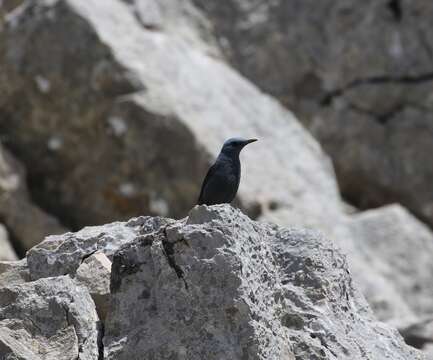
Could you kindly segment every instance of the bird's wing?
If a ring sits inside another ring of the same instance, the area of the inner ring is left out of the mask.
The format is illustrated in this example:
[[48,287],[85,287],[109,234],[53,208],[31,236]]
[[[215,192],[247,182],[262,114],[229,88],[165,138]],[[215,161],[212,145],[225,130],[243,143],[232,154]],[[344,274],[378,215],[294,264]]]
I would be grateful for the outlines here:
[[203,201],[204,190],[207,184],[210,177],[212,176],[216,169],[216,165],[214,163],[209,169],[203,181],[199,197],[198,201],[198,205],[202,205],[204,200]]

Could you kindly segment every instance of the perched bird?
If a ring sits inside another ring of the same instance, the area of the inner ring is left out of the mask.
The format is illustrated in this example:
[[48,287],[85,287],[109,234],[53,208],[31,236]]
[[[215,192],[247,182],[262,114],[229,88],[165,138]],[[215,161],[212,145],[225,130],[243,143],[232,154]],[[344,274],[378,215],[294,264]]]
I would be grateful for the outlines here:
[[241,173],[241,167],[239,157],[240,151],[248,144],[257,141],[257,139],[230,138],[224,143],[220,153],[215,162],[210,168],[203,182],[198,201],[199,206],[200,204],[211,205],[225,203],[230,203],[235,197],[239,186]]

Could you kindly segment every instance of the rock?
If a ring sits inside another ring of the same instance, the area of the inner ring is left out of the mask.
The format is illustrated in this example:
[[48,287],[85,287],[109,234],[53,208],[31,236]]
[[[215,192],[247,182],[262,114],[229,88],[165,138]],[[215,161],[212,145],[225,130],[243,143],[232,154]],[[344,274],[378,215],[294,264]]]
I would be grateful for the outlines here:
[[[292,213],[308,213],[311,218],[338,215],[341,205],[332,167],[320,147],[289,112],[234,71],[213,53],[205,49],[202,36],[196,34],[197,28],[209,27],[204,17],[186,2],[124,1],[73,0],[47,1],[28,1],[24,10],[9,17],[5,29],[0,35],[0,51],[6,55],[0,62],[0,91],[4,94],[0,102],[0,127],[5,135],[6,144],[23,160],[33,181],[30,185],[36,200],[73,228],[127,218],[142,213],[166,216],[183,217],[197,200],[200,185],[208,167],[225,139],[237,135],[258,137],[260,141],[253,151],[243,154],[243,175],[238,202],[253,217],[282,207]],[[156,12],[156,20],[143,18],[152,14]],[[34,39],[35,30],[41,35]]]
[[[294,103],[301,104],[294,109],[319,133],[319,117],[336,113],[338,104],[347,94],[333,95],[340,87],[352,81],[350,76],[364,69],[359,62],[348,69],[344,61],[354,55],[343,46],[335,45],[340,62],[324,57],[325,72],[318,73],[307,57],[308,49],[298,57],[293,50],[313,45],[314,58],[321,59],[331,45],[323,41],[309,42],[308,38],[329,33],[310,25],[327,21],[333,43],[335,20],[323,15],[324,11],[357,21],[367,5],[376,10],[382,5],[365,3],[347,16],[351,3],[275,2],[260,3],[243,0],[233,10],[228,2],[203,2],[198,11],[190,1],[112,0],[29,0],[17,9],[5,8],[0,33],[0,84],[0,130],[5,144],[27,167],[32,198],[72,228],[127,218],[142,213],[183,217],[195,202],[202,179],[223,141],[234,134],[261,138],[253,152],[243,154],[243,177],[238,199],[239,206],[254,218],[277,221],[281,224],[315,227],[329,234],[349,255],[353,274],[362,274],[360,285],[376,308],[385,303],[380,316],[391,322],[399,317],[410,323],[418,316],[402,294],[386,277],[392,266],[358,244],[339,195],[331,164],[319,146],[289,112],[225,64],[221,52],[230,57],[232,64],[237,64],[237,54],[228,55],[234,38],[229,32],[245,29],[236,46],[243,51],[249,46],[250,52],[241,55],[256,68],[255,61],[264,63],[262,72],[271,81],[283,79],[281,91],[291,94],[292,76],[296,84]],[[29,252],[28,261],[32,279],[68,274],[76,278],[79,267],[97,251],[101,251],[111,260],[119,246],[158,236],[153,232],[171,224],[158,219],[143,231],[139,225],[119,223],[48,238]],[[266,28],[287,23],[286,9],[290,10],[289,32],[270,40]],[[307,41],[299,41],[299,33],[291,30],[299,24],[305,25]],[[223,36],[221,21],[237,22],[233,29]],[[259,25],[264,27],[251,38],[248,34]],[[292,100],[285,101],[278,91],[270,91],[290,106]],[[238,69],[251,78],[244,65],[239,62]],[[348,78],[342,81],[338,75],[341,67]],[[270,12],[279,18],[268,22]],[[264,43],[256,47],[258,37],[264,38]],[[214,46],[217,40],[222,46],[222,52]],[[344,149],[344,156],[350,157],[350,151]],[[268,57],[276,61],[269,66]],[[113,344],[108,351],[116,353]],[[212,38],[214,29],[219,38]]]
[[[376,273],[380,274],[385,278],[387,283],[392,284],[415,314],[419,316],[433,315],[433,305],[431,300],[433,296],[433,285],[431,279],[433,272],[433,265],[431,261],[431,255],[433,251],[433,235],[430,229],[414,217],[405,209],[398,205],[392,205],[384,208],[367,211],[354,216],[348,223],[361,252],[368,255],[370,267],[374,268]],[[381,311],[380,304],[370,301],[378,317],[384,320],[388,320]],[[394,314],[394,318],[398,318],[400,314]]]
[[0,261],[12,261],[17,259],[17,256],[9,240],[9,237],[6,229],[4,226],[0,224]]
[[76,279],[89,290],[91,296],[95,303],[99,318],[104,322],[108,309],[110,290],[111,262],[104,253],[97,252],[84,260],[78,268],[76,274]]
[[313,0],[295,1],[280,0],[264,2],[253,0],[206,1],[192,0],[211,22],[222,51],[231,64],[266,92],[275,96],[298,115],[310,128],[334,160],[340,185],[344,196],[362,208],[400,202],[420,217],[433,225],[433,194],[431,190],[433,167],[430,157],[433,147],[431,136],[433,126],[431,121],[433,72],[431,63],[433,40],[429,35],[432,29],[433,2],[423,1],[382,0],[378,1],[328,0],[318,2]]
[[120,222],[99,226],[87,227],[75,233],[69,233],[61,235],[49,236],[41,243],[30,250],[27,254],[28,264],[32,279],[58,276],[68,274],[75,277],[76,271],[83,262],[93,254],[99,251],[101,251],[111,259],[113,254],[120,246],[133,240],[138,236],[141,236],[156,230],[170,222],[170,220],[161,218],[139,217],[126,222]]
[[30,275],[26,259],[23,259],[19,261],[0,261],[0,288],[7,286],[10,286],[24,283],[30,281]]
[[79,286],[67,276],[43,279],[32,282],[0,288],[0,358],[9,359],[44,359],[48,360],[79,359],[98,359],[98,320],[92,299],[85,288]]
[[216,57],[220,57],[219,49],[214,36],[212,25],[198,9],[194,6],[190,0],[185,0],[181,2],[174,0],[127,0],[137,20],[144,28],[155,31],[162,31],[170,34],[170,36],[174,36],[182,38],[195,48]]
[[[42,241],[44,237],[50,234],[56,234],[66,232],[66,229],[59,224],[56,219],[43,211],[31,202],[25,182],[26,174],[23,166],[0,144],[0,217],[12,234],[18,248],[26,250]],[[9,255],[11,250],[9,247]],[[14,261],[14,258],[9,259]]]
[[32,359],[36,360],[40,359],[55,360],[70,360],[77,359],[79,355],[77,336],[72,325],[59,331],[54,335],[35,344],[32,334],[36,328],[31,326],[26,328],[23,321],[5,321],[0,322],[0,355],[4,356],[8,359],[28,360]]
[[[376,232],[366,231],[362,233],[356,231],[355,223],[357,215],[352,214],[347,216],[342,215],[339,219],[331,218],[326,222],[321,221],[315,222],[308,217],[308,213],[299,215],[295,218],[285,211],[279,210],[260,218],[261,221],[268,221],[287,226],[304,223],[310,228],[319,229],[335,242],[342,250],[346,254],[351,272],[357,284],[380,320],[385,321],[397,327],[404,327],[409,324],[417,321],[418,317],[407,302],[406,295],[401,292],[397,283],[390,282],[388,275],[392,270],[387,263],[382,260],[380,256],[376,256],[374,250],[362,245],[369,242],[364,238],[373,238],[380,241],[380,235]],[[376,209],[377,226],[380,229],[382,209]],[[405,226],[404,222],[395,226]],[[384,220],[384,227],[388,221]],[[387,211],[384,209],[386,219]]]
[[111,278],[112,303],[105,324],[104,350],[106,359],[136,359],[139,353],[154,359],[242,359],[362,359],[423,359],[422,354],[405,345],[398,333],[375,320],[362,295],[354,288],[345,258],[329,240],[312,231],[280,228],[274,225],[255,222],[229,206],[222,205],[213,207],[197,206],[191,212],[189,218],[175,222],[123,246],[114,254]]

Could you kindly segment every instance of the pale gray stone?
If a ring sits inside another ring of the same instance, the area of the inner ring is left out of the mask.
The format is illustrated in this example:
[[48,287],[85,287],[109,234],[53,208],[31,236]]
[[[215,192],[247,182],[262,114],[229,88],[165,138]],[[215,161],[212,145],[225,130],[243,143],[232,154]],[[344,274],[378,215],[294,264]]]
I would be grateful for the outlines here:
[[76,276],[77,281],[88,289],[91,296],[95,303],[96,309],[101,320],[104,321],[107,313],[110,293],[111,262],[103,252],[98,252],[86,258],[77,269]]
[[[368,254],[370,266],[386,278],[387,282],[393,285],[398,291],[412,310],[419,315],[433,315],[433,285],[432,281],[433,265],[431,258],[433,251],[433,235],[430,229],[418,220],[405,209],[399,205],[391,205],[384,208],[367,211],[354,216],[349,223],[354,237],[362,252]],[[380,310],[378,314],[380,318]]]
[[0,359],[46,360],[69,359],[97,360],[99,355],[98,338],[99,324],[93,301],[85,288],[77,285],[69,276],[42,279],[32,282],[0,288]]
[[79,266],[84,262],[86,258],[99,251],[111,258],[113,254],[120,246],[133,240],[138,236],[154,231],[170,221],[169,219],[145,217],[139,217],[126,222],[119,222],[98,226],[86,227],[75,233],[69,233],[61,235],[49,236],[41,243],[30,250],[27,255],[27,259],[32,279],[36,279],[47,277],[58,276],[68,274],[74,276]]
[[0,288],[2,287],[14,285],[24,283],[30,281],[30,275],[26,259],[23,259],[19,261],[0,261]]
[[111,281],[112,301],[105,325],[104,349],[106,359],[141,359],[143,353],[152,359],[296,359],[300,360],[323,359],[423,359],[423,355],[405,344],[398,333],[375,319],[362,295],[354,288],[345,258],[330,241],[315,232],[298,229],[284,229],[273,225],[255,222],[231,207],[222,205],[213,207],[197,206],[191,212],[189,218],[164,226],[158,231],[125,245],[114,255]]

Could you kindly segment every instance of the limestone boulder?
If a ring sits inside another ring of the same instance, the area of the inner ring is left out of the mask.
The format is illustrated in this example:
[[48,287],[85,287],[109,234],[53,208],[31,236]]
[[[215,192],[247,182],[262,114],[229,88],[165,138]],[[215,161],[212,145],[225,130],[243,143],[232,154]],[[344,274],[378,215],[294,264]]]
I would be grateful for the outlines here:
[[15,285],[24,283],[30,281],[30,273],[28,268],[26,258],[18,261],[0,261],[0,288],[7,286]]
[[86,258],[77,269],[76,276],[77,281],[88,289],[91,296],[95,303],[96,309],[101,320],[104,321],[108,310],[110,295],[111,262],[103,252],[97,252]]
[[[330,237],[347,256],[349,269],[356,284],[366,298],[377,317],[400,330],[410,345],[428,346],[428,341],[411,341],[412,335],[406,329],[411,329],[413,324],[423,323],[424,319],[432,317],[431,301],[433,294],[431,287],[431,279],[433,275],[433,269],[431,265],[431,254],[433,250],[433,233],[426,225],[418,220],[406,209],[400,205],[395,204],[376,209],[344,215],[336,221],[330,219],[327,223],[312,223],[306,224],[311,228],[320,229]],[[276,211],[260,220],[264,221],[270,221],[288,226],[303,222],[302,217],[292,222],[290,215],[283,211]],[[417,338],[422,338],[421,334],[425,326],[417,327]],[[426,333],[424,338],[429,339],[430,335]]]
[[422,354],[406,345],[398,333],[375,319],[363,297],[354,287],[345,258],[330,241],[315,232],[293,228],[287,229],[268,224],[255,222],[229,206],[198,206],[191,211],[188,218],[167,225],[156,231],[123,246],[114,254],[111,278],[112,303],[105,324],[104,353],[106,359],[140,359],[143,353],[154,359],[204,359],[344,359],[423,359]]
[[349,225],[356,240],[363,252],[369,254],[370,264],[387,279],[388,283],[393,284],[414,312],[424,316],[433,313],[433,308],[431,300],[433,296],[433,286],[431,282],[433,267],[430,254],[433,253],[433,234],[429,228],[418,220],[405,209],[398,205],[391,205],[384,208],[367,211],[353,217]]
[[92,255],[101,252],[111,259],[114,253],[120,246],[133,240],[137,237],[154,231],[172,220],[162,218],[142,217],[138,217],[126,222],[118,222],[99,226],[87,227],[75,233],[70,233],[54,236],[49,236],[41,243],[30,250],[27,254],[27,259],[32,279],[37,279],[47,277],[59,276],[68,274],[74,277],[78,269],[82,264],[82,271],[86,267],[85,263],[91,261],[98,260],[95,265],[102,266],[107,269],[106,261],[98,257],[90,259]]
[[98,336],[99,332],[99,323],[92,299],[85,288],[79,286],[67,276],[42,279],[24,284],[0,287],[0,358],[4,359],[49,360],[71,360],[76,359],[97,360],[99,356]]

